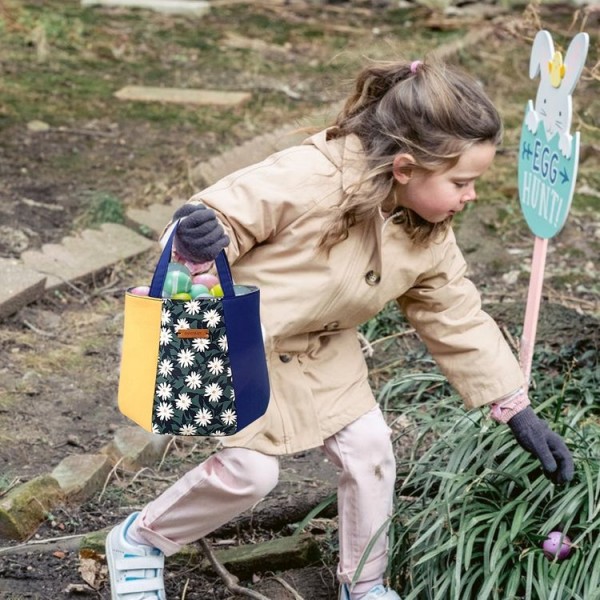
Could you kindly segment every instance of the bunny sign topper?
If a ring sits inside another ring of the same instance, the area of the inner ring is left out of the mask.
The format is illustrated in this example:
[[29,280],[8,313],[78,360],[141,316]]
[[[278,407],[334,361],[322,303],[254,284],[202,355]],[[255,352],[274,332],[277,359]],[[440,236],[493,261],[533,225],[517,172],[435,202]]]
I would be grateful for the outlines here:
[[561,53],[555,50],[551,35],[548,31],[543,30],[538,32],[534,40],[529,67],[529,76],[533,79],[539,75],[540,80],[535,103],[529,100],[522,128],[519,156],[519,193],[522,210],[528,225],[535,235],[546,239],[552,237],[561,230],[566,220],[574,191],[579,155],[579,131],[573,136],[570,132],[572,117],[572,94],[584,66],[588,50],[589,38],[588,33],[578,33],[569,44],[564,61]]
[[579,158],[579,131],[573,136],[570,132],[572,117],[572,93],[581,74],[588,53],[589,37],[587,33],[579,33],[571,40],[564,61],[561,53],[555,50],[551,35],[548,31],[543,30],[538,32],[534,40],[529,67],[529,78],[541,77],[535,102],[529,101],[522,127],[519,150],[518,177],[519,194],[522,211],[529,227],[535,235],[531,272],[520,351],[521,365],[527,382],[529,382],[537,323],[542,292],[543,279],[548,240],[561,230],[567,218],[574,190]]

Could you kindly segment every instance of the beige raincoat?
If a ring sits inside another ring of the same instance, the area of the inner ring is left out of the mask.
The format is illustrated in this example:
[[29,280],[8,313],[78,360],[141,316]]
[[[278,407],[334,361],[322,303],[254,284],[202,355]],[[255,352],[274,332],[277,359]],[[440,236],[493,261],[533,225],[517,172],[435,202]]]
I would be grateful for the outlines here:
[[480,298],[472,283],[465,277],[466,265],[452,233],[424,248],[411,242],[403,228],[382,216],[352,227],[347,239],[334,246],[329,255],[316,249],[328,209],[338,205],[346,190],[360,179],[366,168],[358,137],[329,140],[323,131],[304,142],[230,175],[192,197],[190,202],[201,203],[215,210],[232,242],[227,249],[235,282],[259,286],[261,293],[261,318],[266,334],[266,348],[272,394],[267,414],[241,432],[222,441],[227,446],[243,446],[271,454],[286,454],[319,446],[330,436],[372,408],[376,402],[369,386],[367,369],[355,328],[378,313],[390,301],[395,298],[467,408],[480,407],[512,392],[523,384],[522,370],[494,321],[481,310]]

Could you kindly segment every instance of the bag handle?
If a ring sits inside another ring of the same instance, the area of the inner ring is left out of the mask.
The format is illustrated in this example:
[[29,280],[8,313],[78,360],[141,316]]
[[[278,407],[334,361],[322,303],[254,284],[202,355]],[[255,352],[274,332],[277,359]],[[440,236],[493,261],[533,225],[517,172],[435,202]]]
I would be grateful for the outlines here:
[[[171,262],[172,248],[179,221],[177,221],[174,225],[166,242],[154,272],[152,279],[148,296],[155,298],[161,298],[169,264]],[[223,249],[217,256],[215,260],[216,267],[220,283],[225,297],[235,297],[233,280],[228,260]]]

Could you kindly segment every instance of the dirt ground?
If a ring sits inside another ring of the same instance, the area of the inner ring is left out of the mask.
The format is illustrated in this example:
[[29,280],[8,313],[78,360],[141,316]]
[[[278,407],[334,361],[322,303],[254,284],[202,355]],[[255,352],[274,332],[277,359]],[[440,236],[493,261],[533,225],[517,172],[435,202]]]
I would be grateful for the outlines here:
[[[441,17],[416,5],[400,11],[383,2],[303,3],[265,3],[248,10],[224,2],[195,30],[180,18],[144,13],[144,27],[124,10],[81,11],[73,2],[11,3],[0,14],[11,37],[0,43],[0,72],[8,94],[0,97],[0,176],[3,186],[0,208],[0,256],[11,257],[103,220],[113,210],[183,199],[195,190],[188,177],[191,167],[242,141],[291,122],[341,97],[342,83],[365,53],[379,58],[391,52],[420,57],[429,46],[451,42],[492,22],[487,16]],[[116,407],[122,291],[133,282],[146,281],[156,258],[152,253],[128,264],[120,264],[95,283],[69,287],[29,306],[0,325],[0,490],[49,471],[67,455],[95,452],[110,440],[116,428],[128,424]],[[597,91],[592,80],[582,82],[578,94],[578,123],[582,125],[581,194],[563,231],[551,244],[544,301],[553,307],[541,315],[539,340],[556,348],[579,341],[587,348],[597,348],[600,307],[597,260],[600,243],[598,130]],[[506,205],[515,201],[515,148],[520,112],[528,91],[493,89],[507,118],[507,145],[499,156],[496,175],[483,185],[493,200],[469,211],[457,225],[458,235],[487,306],[511,335],[519,331],[532,242],[516,211]],[[30,542],[95,531],[116,523],[168,485],[177,475],[212,451],[212,442],[176,442],[160,466],[140,474],[117,472],[101,496],[80,506],[67,506],[51,513]],[[0,598],[54,600],[61,597],[110,598],[103,584],[96,589],[82,585],[76,547],[66,540],[39,551],[34,544],[24,552],[0,555]],[[116,89],[126,81],[141,83],[131,73],[140,68],[148,80],[176,71],[172,83],[185,82],[188,86],[253,90],[253,100],[242,108],[223,110],[161,107],[123,107],[102,86]],[[520,6],[504,19],[521,19],[523,39],[510,34],[511,26],[499,25],[474,47],[459,52],[460,62],[478,71],[484,81],[504,86],[529,52],[526,38],[536,24]],[[284,459],[282,482],[265,508],[265,514],[283,512],[293,496],[333,486],[334,472],[317,451]],[[324,552],[322,562],[310,568],[285,572],[285,578],[304,598],[335,599],[335,518],[314,525]],[[169,599],[231,598],[220,579],[193,566],[177,568],[167,579]],[[561,4],[558,9],[537,16],[567,38],[583,16]],[[221,541],[234,538],[249,542],[290,532],[259,524],[222,534]],[[269,572],[257,574],[251,583],[274,600],[293,597]],[[14,101],[29,66],[46,79],[39,89],[31,82],[31,97]],[[90,94],[79,98],[74,89],[97,68],[99,74]],[[48,24],[46,46],[37,33],[33,15]],[[514,50],[508,70],[502,73],[501,56],[512,43]],[[79,72],[72,70],[73,48],[84,63]],[[154,59],[162,70],[155,76],[147,69]],[[588,14],[588,30],[598,25],[597,17]],[[60,38],[68,21],[69,43]],[[81,19],[83,32],[73,27],[73,19]],[[63,9],[66,22],[57,19]]]

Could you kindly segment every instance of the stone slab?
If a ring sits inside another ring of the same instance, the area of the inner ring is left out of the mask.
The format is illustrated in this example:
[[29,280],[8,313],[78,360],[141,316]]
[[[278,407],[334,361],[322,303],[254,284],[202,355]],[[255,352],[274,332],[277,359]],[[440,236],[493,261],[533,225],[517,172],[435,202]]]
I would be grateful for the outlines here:
[[171,438],[170,436],[152,434],[137,426],[131,426],[118,429],[112,441],[100,450],[101,453],[107,455],[113,464],[119,463],[125,470],[136,471],[144,467],[151,466],[161,459]]
[[198,0],[81,0],[81,6],[101,6],[114,7],[143,8],[167,14],[185,14],[195,16],[201,16],[209,12],[210,8],[209,2]]
[[134,232],[129,228],[115,223],[105,223],[98,229],[84,230],[81,234],[64,238],[61,244],[46,244],[39,250],[26,251],[21,256],[24,265],[41,275],[46,276],[46,291],[51,291],[68,285],[70,281],[88,280],[105,271],[117,262],[135,257],[155,247],[155,242]]
[[0,320],[17,312],[26,305],[39,299],[45,294],[46,276],[26,266],[22,261],[15,259],[0,258]]
[[150,234],[157,241],[169,221],[170,221],[173,214],[183,203],[183,200],[179,203],[169,204],[154,204],[145,209],[140,209],[134,208],[127,210],[126,215],[127,224],[133,228],[143,233]]
[[261,135],[228,150],[208,161],[198,164],[192,169],[190,174],[192,182],[200,188],[210,185],[227,175],[233,172],[261,161],[274,153],[300,143],[310,135],[310,130],[322,128],[330,124],[341,107],[338,102],[313,113],[294,125],[285,126],[272,132]]
[[129,101],[156,102],[180,104],[206,105],[229,106],[236,106],[245,102],[251,98],[251,92],[241,92],[195,89],[140,86],[130,85],[122,88],[113,94],[119,99]]
[[67,502],[81,502],[89,499],[101,490],[112,468],[111,462],[108,456],[101,454],[84,454],[82,455],[72,455],[65,458],[53,469],[51,475],[59,484],[64,494]]
[[63,493],[57,481],[48,475],[43,475],[18,486],[13,489],[5,496],[0,499],[0,538],[24,540],[30,536],[39,526],[45,518],[47,513],[62,502],[64,498]]

